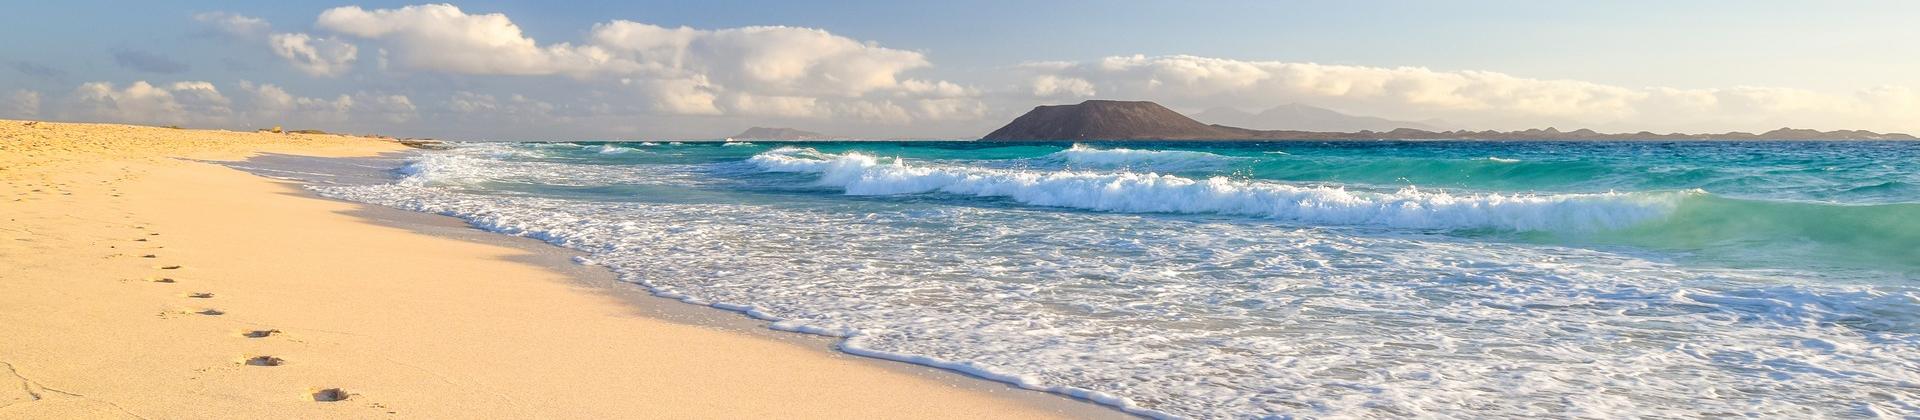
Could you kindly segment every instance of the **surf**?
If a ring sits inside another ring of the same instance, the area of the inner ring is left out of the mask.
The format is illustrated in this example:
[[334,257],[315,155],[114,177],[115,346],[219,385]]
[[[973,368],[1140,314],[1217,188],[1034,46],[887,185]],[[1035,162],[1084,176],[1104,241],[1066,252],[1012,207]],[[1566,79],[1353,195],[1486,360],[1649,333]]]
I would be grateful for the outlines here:
[[855,152],[833,154],[788,147],[757,154],[747,161],[765,171],[819,174],[818,184],[838,188],[850,195],[884,195],[940,193],[1003,198],[1030,205],[1132,213],[1172,213],[1242,215],[1310,223],[1422,229],[1489,229],[1513,231],[1587,231],[1622,228],[1667,215],[1683,197],[1696,192],[1563,194],[1454,194],[1442,191],[1425,191],[1411,187],[1388,193],[1352,190],[1338,186],[1308,186],[1216,176],[1198,179],[1149,172],[1004,169],[933,164],[919,165],[898,158],[881,158]]

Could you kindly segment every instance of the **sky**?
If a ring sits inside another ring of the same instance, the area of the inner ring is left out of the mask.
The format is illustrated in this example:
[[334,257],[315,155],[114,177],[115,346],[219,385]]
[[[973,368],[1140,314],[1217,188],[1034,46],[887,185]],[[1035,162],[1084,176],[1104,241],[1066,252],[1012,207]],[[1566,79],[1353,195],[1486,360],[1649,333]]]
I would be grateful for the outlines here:
[[1463,129],[1588,128],[1613,132],[1763,131],[1781,127],[1920,132],[1920,2],[1886,1],[1035,1],[988,1],[930,3],[881,1],[633,1],[408,3],[404,2],[43,2],[10,5],[0,25],[0,118],[113,122],[239,129],[276,126],[449,139],[532,140],[717,138],[755,126],[790,127],[847,137],[976,138],[1037,105],[1073,103],[1089,99],[1150,100],[1189,114],[1219,106],[1254,111],[1291,102],[1398,120],[1435,120]]

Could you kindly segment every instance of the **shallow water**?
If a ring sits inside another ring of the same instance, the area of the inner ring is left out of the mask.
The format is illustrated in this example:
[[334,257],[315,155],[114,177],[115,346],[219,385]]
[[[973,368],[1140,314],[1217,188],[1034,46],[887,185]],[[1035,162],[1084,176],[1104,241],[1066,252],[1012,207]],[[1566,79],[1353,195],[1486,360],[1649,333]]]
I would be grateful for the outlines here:
[[1175,417],[1482,417],[1677,416],[1868,417],[1920,412],[1920,151],[1918,143],[1390,142],[1140,143],[1114,144],[927,142],[759,143],[479,143],[417,157],[390,184],[315,186],[329,196],[463,217],[481,227],[588,251],[591,260],[659,293],[773,320],[776,328],[842,336],[848,352],[947,367],[1027,387],[1081,396],[1145,415]]

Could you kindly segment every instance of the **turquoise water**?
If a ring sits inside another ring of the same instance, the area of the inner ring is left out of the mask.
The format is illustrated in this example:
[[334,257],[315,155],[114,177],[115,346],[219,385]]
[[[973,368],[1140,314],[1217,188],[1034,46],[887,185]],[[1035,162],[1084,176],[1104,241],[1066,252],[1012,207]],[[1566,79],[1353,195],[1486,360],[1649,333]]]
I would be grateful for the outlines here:
[[661,294],[773,320],[775,328],[842,336],[845,351],[945,367],[1030,388],[1080,396],[1149,416],[1207,417],[1873,416],[1920,411],[1920,143],[1880,142],[1378,142],[1158,143],[811,142],[807,143],[479,143],[419,156],[389,185],[316,188],[326,195],[466,218],[478,226],[588,251],[589,259]]

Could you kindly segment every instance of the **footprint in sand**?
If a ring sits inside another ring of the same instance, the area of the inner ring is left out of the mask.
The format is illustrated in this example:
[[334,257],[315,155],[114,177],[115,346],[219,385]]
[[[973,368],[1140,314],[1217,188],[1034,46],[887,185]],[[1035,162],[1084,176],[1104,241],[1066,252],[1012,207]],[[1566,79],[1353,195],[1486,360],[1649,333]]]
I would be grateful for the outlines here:
[[310,395],[313,401],[320,402],[335,402],[347,400],[352,395],[341,389],[337,388],[315,388],[310,390]]
[[141,256],[143,257],[141,258],[157,258],[157,255],[153,254],[145,254]]
[[194,293],[189,293],[182,295],[183,297],[201,299],[213,298],[215,294],[204,292],[198,292]]
[[152,277],[147,280],[155,283],[174,283],[177,281],[173,278],[161,277]]
[[177,309],[163,310],[156,315],[163,319],[169,319],[181,316],[201,315],[206,316],[217,316],[225,314],[225,312],[217,309],[205,308],[200,309]]
[[177,270],[183,267],[179,265],[164,265],[162,266],[158,266],[154,268],[164,270]]
[[274,329],[268,329],[266,330],[257,330],[245,331],[239,334],[247,338],[266,338],[281,333],[281,331]]
[[242,363],[249,366],[259,366],[266,367],[279,366],[285,363],[283,359],[271,356],[256,356],[244,360]]

